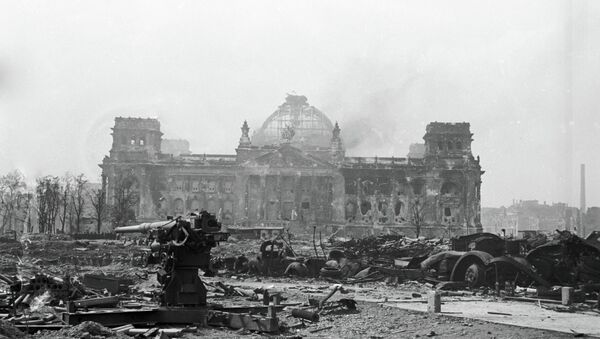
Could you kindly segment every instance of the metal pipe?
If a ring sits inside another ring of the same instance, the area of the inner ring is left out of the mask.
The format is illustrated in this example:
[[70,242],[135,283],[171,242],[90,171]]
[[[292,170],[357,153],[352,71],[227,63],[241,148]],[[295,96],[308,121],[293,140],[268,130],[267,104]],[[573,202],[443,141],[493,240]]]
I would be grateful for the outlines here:
[[315,322],[319,320],[319,316],[318,312],[302,309],[301,309],[296,308],[291,310],[291,313],[293,317],[304,319]]

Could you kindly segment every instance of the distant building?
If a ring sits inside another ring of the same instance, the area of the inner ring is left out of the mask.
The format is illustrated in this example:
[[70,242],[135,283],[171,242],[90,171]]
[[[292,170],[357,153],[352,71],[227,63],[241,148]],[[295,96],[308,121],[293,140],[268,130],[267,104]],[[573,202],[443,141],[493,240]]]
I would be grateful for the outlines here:
[[189,142],[187,140],[179,139],[161,139],[161,153],[166,154],[171,154],[175,156],[183,155],[187,155],[191,154]]
[[593,231],[600,231],[600,207],[588,207],[585,215],[586,229],[588,233],[592,232]]
[[521,200],[508,207],[492,208],[482,208],[482,224],[485,231],[495,233],[500,233],[503,228],[508,235],[516,235],[522,231],[532,231],[553,232],[556,230],[563,230],[576,231],[579,222],[578,217],[578,208],[570,207],[563,203],[556,203],[549,205],[545,203],[541,204],[536,200]]
[[107,199],[112,200],[118,176],[134,177],[140,200],[135,212],[139,220],[161,219],[168,215],[183,215],[196,210],[205,209],[218,215],[225,224],[265,225],[286,223],[302,225],[324,224],[396,227],[409,231],[414,229],[415,210],[423,216],[423,234],[444,232],[461,233],[480,231],[480,194],[482,169],[471,153],[472,136],[469,123],[430,123],[426,128],[423,145],[411,147],[411,156],[407,158],[382,157],[346,157],[340,127],[315,107],[309,105],[306,96],[288,95],[286,99],[250,138],[248,123],[243,123],[239,142],[234,154],[190,154],[184,144],[166,146],[158,120],[139,118],[115,118],[112,148],[101,164],[107,187]]

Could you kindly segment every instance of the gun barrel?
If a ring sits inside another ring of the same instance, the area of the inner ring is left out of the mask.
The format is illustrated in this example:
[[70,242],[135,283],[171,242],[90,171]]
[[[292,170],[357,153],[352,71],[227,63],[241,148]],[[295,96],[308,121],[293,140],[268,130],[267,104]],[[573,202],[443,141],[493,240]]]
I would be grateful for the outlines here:
[[128,226],[124,226],[115,228],[115,233],[143,233],[147,232],[151,230],[164,229],[172,227],[176,222],[174,219],[169,221],[163,221],[148,223],[144,223],[136,225]]

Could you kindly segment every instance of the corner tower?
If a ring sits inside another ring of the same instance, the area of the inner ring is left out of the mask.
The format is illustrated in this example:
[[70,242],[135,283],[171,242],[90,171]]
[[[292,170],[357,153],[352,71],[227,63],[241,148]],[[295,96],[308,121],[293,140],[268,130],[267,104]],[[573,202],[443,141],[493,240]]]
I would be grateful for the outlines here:
[[148,160],[156,158],[161,149],[161,144],[162,134],[160,130],[160,123],[157,119],[147,118],[130,118],[116,117],[113,129],[113,140],[112,147],[110,151],[110,158],[117,160]]
[[425,141],[425,153],[424,162],[427,168],[429,177],[428,191],[435,199],[436,220],[450,230],[468,234],[482,231],[481,218],[481,177],[484,172],[479,163],[479,157],[474,158],[471,150],[472,134],[470,130],[470,124],[465,122],[457,123],[450,123],[432,122],[426,128],[426,133],[423,137]]
[[472,156],[471,149],[471,144],[473,135],[470,131],[470,124],[465,122],[459,123],[450,123],[432,122],[426,128],[426,133],[424,137],[425,143],[425,157],[459,157]]

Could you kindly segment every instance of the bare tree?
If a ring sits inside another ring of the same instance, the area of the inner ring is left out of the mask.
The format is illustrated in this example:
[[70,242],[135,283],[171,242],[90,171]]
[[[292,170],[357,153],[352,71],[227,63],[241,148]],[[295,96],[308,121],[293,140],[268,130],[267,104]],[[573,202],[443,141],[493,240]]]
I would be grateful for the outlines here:
[[102,223],[107,213],[108,207],[106,203],[106,192],[103,186],[102,188],[94,190],[91,192],[89,192],[89,196],[90,202],[93,208],[93,217],[96,221],[97,233],[101,232]]
[[[72,207],[70,202],[71,192],[71,187],[73,179],[71,175],[67,173],[64,177],[59,180],[63,183],[60,188],[60,194],[59,207],[61,211],[59,215],[59,220],[61,227],[62,232],[65,233],[65,226],[69,218],[67,217],[72,213],[71,209]],[[70,230],[70,225],[69,226],[69,232]]]
[[77,176],[73,178],[73,188],[71,196],[71,204],[75,221],[76,233],[80,233],[80,228],[84,209],[85,205],[85,187],[88,181],[82,173]]
[[25,191],[26,186],[23,175],[17,170],[0,177],[0,205],[1,225],[0,230],[11,229],[15,229],[21,211],[24,206],[25,198],[26,198]]
[[37,197],[37,209],[39,229],[39,233],[53,233],[55,230],[56,219],[60,209],[61,191],[60,179],[55,176],[46,176],[37,179],[36,193]]
[[28,192],[24,194],[22,214],[22,219],[19,220],[23,223],[23,232],[29,233],[33,232],[33,225],[31,215],[34,211],[33,210],[34,205],[35,197],[33,193]]
[[139,195],[137,189],[137,181],[134,176],[125,176],[121,175],[116,178],[115,191],[114,190],[113,204],[111,208],[113,225],[118,226],[122,226],[129,222],[135,221],[136,218],[134,209],[139,200]]
[[410,207],[409,216],[411,224],[415,226],[416,237],[420,237],[421,229],[424,223],[424,214],[426,205],[424,200],[417,197],[413,201]]

